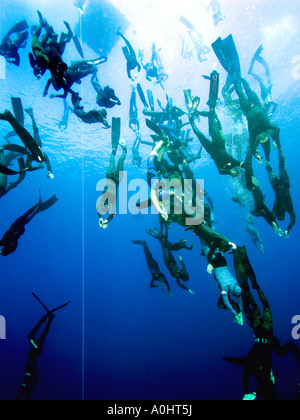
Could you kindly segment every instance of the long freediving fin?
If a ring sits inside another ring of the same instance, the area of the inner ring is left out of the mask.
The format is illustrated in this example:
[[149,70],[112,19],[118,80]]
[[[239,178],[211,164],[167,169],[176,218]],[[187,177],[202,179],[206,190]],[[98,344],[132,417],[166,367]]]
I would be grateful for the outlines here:
[[136,207],[141,210],[142,209],[146,209],[152,206],[153,203],[152,202],[151,198],[148,198],[148,199],[141,202],[139,200],[136,204]]
[[139,82],[137,85],[137,90],[139,94],[141,100],[144,106],[144,107],[148,108],[149,106],[146,100],[142,87],[141,86]]
[[211,74],[210,79],[210,86],[209,99],[207,103],[208,106],[209,104],[210,109],[215,109],[218,100],[219,88],[219,74],[217,71],[213,71]]
[[11,97],[11,101],[15,117],[19,124],[24,125],[24,115],[22,103],[21,99],[17,97]]
[[113,117],[112,119],[111,130],[111,141],[112,149],[115,150],[118,148],[119,143],[120,139],[121,127],[121,118],[117,117]]
[[253,68],[257,59],[260,55],[263,50],[263,46],[261,45],[257,50],[254,55],[252,59],[249,67],[248,74],[251,75],[253,70]]
[[160,127],[152,121],[148,119],[146,119],[146,123],[147,127],[153,131],[163,140],[166,138],[166,134],[162,131]]

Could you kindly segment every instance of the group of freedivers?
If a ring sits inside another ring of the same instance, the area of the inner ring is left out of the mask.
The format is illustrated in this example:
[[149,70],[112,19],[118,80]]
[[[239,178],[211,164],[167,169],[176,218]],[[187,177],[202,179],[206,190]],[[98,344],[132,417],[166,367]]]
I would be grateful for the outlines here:
[[[187,111],[174,105],[173,100],[167,97],[166,108],[157,100],[160,109],[155,109],[153,93],[147,89],[147,100],[140,83],[135,84],[143,68],[147,80],[163,87],[167,78],[159,52],[153,43],[151,60],[145,64],[143,49],[136,54],[131,44],[118,28],[117,35],[126,43],[122,49],[126,60],[126,71],[132,87],[129,112],[129,126],[136,136],[132,149],[132,165],[140,169],[143,157],[138,153],[141,143],[150,147],[145,175],[150,189],[149,199],[136,205],[140,208],[154,206],[158,213],[159,228],[147,229],[147,234],[159,241],[165,266],[180,288],[195,294],[187,285],[189,274],[181,255],[177,261],[173,253],[185,249],[191,250],[194,244],[188,245],[185,239],[172,243],[169,239],[169,230],[172,223],[176,223],[198,236],[202,249],[202,254],[207,260],[207,271],[214,276],[220,290],[218,308],[231,311],[234,321],[242,326],[245,320],[254,333],[254,342],[248,356],[239,358],[223,358],[228,362],[242,366],[244,370],[244,399],[278,400],[275,384],[277,377],[272,365],[272,353],[285,357],[290,351],[300,369],[300,350],[293,341],[282,344],[275,335],[270,305],[257,280],[245,246],[237,246],[216,230],[213,201],[207,192],[203,192],[202,219],[192,204],[202,199],[194,187],[196,181],[190,163],[201,159],[203,148],[212,159],[219,173],[234,180],[236,191],[233,201],[242,206],[249,205],[246,227],[256,247],[263,252],[261,237],[253,225],[254,217],[263,217],[276,233],[287,238],[296,220],[290,189],[290,182],[280,137],[280,129],[271,119],[278,105],[272,99],[272,85],[268,66],[262,55],[262,46],[254,54],[248,73],[260,84],[261,99],[242,75],[239,58],[232,35],[224,39],[218,38],[211,46],[228,76],[222,91],[223,100],[219,98],[220,77],[216,70],[206,77],[209,81],[207,110],[199,111],[200,97],[193,97],[190,88],[183,91]],[[67,129],[70,109],[83,124],[101,123],[105,129],[111,129],[111,154],[106,176],[107,184],[97,204],[100,228],[106,229],[116,213],[110,199],[119,187],[127,153],[127,142],[121,139],[121,118],[112,117],[111,125],[107,119],[107,110],[122,104],[110,86],[102,87],[97,76],[98,66],[108,60],[105,56],[86,61],[80,43],[66,21],[67,33],[58,35],[38,10],[39,24],[31,28],[32,40],[29,61],[35,76],[39,79],[47,72],[51,74],[43,93],[46,97],[51,86],[59,94],[49,96],[64,99],[65,109],[60,128]],[[13,111],[4,110],[0,115],[0,119],[8,122],[13,130],[5,136],[6,143],[0,147],[0,189],[2,197],[24,180],[26,173],[46,167],[50,180],[54,177],[49,159],[43,149],[32,107],[24,109],[32,120],[33,136],[24,126],[24,113],[20,98],[11,98]],[[28,336],[31,349],[25,372],[25,377],[18,394],[17,399],[29,399],[38,381],[37,363],[56,311],[69,303],[50,311],[34,293],[46,312]],[[35,215],[51,207],[58,199],[55,195],[46,201],[42,199],[13,223],[1,239],[1,256],[7,256],[15,251],[27,225]],[[20,66],[19,48],[23,47],[29,37],[29,26],[25,20],[15,24],[1,42],[0,53],[10,63]],[[146,240],[136,240],[132,243],[142,246],[151,276],[150,288],[159,288],[168,296],[172,296],[170,284],[152,255]],[[260,145],[264,152],[265,166],[275,197],[273,209],[267,207],[263,193],[255,176],[253,161],[263,164]],[[243,135],[234,137],[239,154],[229,148],[217,111],[220,107],[231,119],[232,127],[238,122],[247,123]],[[89,75],[96,94],[96,104],[101,108],[86,111],[81,104],[82,99],[72,86]],[[197,56],[200,62],[205,60],[200,56],[212,50],[203,46],[203,38],[186,18],[181,17],[197,49]],[[68,65],[62,59],[67,44],[73,39],[81,58]],[[138,113],[137,92],[142,102],[146,125],[152,131],[147,141],[143,140]],[[216,1],[211,1],[216,26],[223,18]],[[197,124],[200,117],[207,118],[209,137],[204,135]],[[278,153],[279,175],[274,170],[271,161],[272,147]],[[199,152],[194,154],[190,146],[192,142],[191,130],[199,140]],[[185,201],[183,186],[185,180],[191,180],[190,198]],[[233,255],[235,277],[229,270],[226,254]],[[254,72],[254,67],[260,65],[265,69],[265,80]],[[280,229],[279,222],[284,221],[287,212],[291,221],[285,229]],[[23,145],[11,143],[10,139],[17,134]],[[257,388],[249,388],[251,375],[257,380]],[[181,214],[175,211],[176,202],[184,203]],[[173,187],[168,190],[162,187],[165,179]],[[17,176],[17,181],[8,183],[8,177]],[[122,151],[117,163],[116,158],[119,145]],[[68,106],[67,99],[71,95],[72,107]],[[196,223],[186,224],[192,217]],[[299,399],[299,393],[295,392],[295,399]],[[37,336],[44,323],[44,330]],[[18,167],[11,170],[13,164]]]

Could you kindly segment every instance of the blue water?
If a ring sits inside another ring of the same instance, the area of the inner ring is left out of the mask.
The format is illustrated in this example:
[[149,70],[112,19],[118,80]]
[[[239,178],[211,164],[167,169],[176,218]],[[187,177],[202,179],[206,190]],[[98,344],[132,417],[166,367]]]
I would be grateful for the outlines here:
[[[117,215],[105,231],[98,228],[96,183],[105,176],[111,150],[110,130],[103,130],[101,125],[84,125],[70,112],[68,128],[62,132],[58,126],[63,113],[62,99],[43,98],[42,92],[47,80],[47,75],[37,82],[28,63],[29,42],[25,50],[20,50],[21,66],[6,65],[6,78],[0,81],[0,112],[11,108],[10,96],[21,97],[24,107],[33,107],[45,151],[50,158],[55,178],[49,181],[44,170],[28,173],[22,184],[1,199],[1,236],[16,219],[37,202],[40,188],[44,201],[55,193],[59,200],[52,208],[38,215],[28,224],[15,253],[1,258],[0,313],[6,320],[6,340],[0,340],[1,362],[0,399],[14,399],[23,380],[27,353],[29,349],[27,335],[45,312],[30,294],[35,292],[51,309],[71,299],[68,307],[57,313],[39,361],[39,382],[32,396],[34,400],[83,399],[113,400],[140,399],[175,400],[238,399],[243,398],[242,369],[223,362],[222,357],[247,355],[253,344],[253,331],[246,325],[235,325],[229,312],[217,309],[219,291],[216,281],[206,273],[207,261],[201,255],[201,247],[197,238],[175,225],[171,227],[170,238],[175,241],[184,238],[195,243],[194,250],[181,252],[190,275],[189,287],[196,293],[191,295],[179,288],[167,272],[158,242],[146,234],[146,228],[158,227],[157,215]],[[165,94],[173,98],[175,104],[184,109],[183,89],[191,88],[193,94],[201,96],[201,107],[205,108],[209,86],[201,76],[215,69],[220,72],[221,86],[225,83],[226,74],[211,51],[201,65],[196,58],[184,59],[181,55],[181,36],[187,36],[186,28],[178,21],[182,14],[192,21],[209,45],[219,36],[225,37],[232,32],[240,55],[243,74],[246,75],[252,55],[260,45],[264,44],[264,56],[270,66],[273,85],[273,98],[279,105],[273,119],[281,128],[281,140],[291,181],[291,190],[296,213],[299,208],[299,93],[300,81],[295,62],[300,53],[299,1],[292,0],[287,3],[270,0],[237,2],[219,0],[226,19],[214,27],[211,12],[206,11],[209,1],[166,2],[150,1],[129,3],[115,0],[113,6],[121,8],[106,19],[110,30],[122,13],[129,26],[126,32],[136,51],[142,46],[150,59],[151,41],[161,48],[161,57],[169,78],[165,83],[165,90],[146,81],[143,70],[138,79],[145,91],[152,88],[155,97],[166,103]],[[298,249],[299,245],[299,224],[295,225],[288,240],[276,236],[262,218],[255,218],[255,226],[261,235],[265,250],[264,255],[255,248],[245,229],[246,211],[231,201],[234,192],[232,180],[220,175],[207,154],[203,153],[202,159],[192,165],[196,178],[203,179],[214,204],[218,231],[240,246],[245,245],[258,280],[270,303],[274,319],[274,333],[283,342],[291,340],[292,318],[299,313]],[[143,144],[140,149],[143,161],[140,169],[133,168],[131,150],[135,135],[128,127],[128,113],[131,88],[122,51],[123,41],[117,38],[107,61],[98,71],[100,83],[112,86],[123,105],[108,111],[108,117],[122,117],[122,137],[128,142],[128,153],[125,165],[129,180],[146,177],[146,161],[151,149]],[[16,21],[24,19],[31,25],[38,23],[36,9],[40,10],[58,33],[64,30],[63,19],[76,28],[80,39],[83,21],[72,1],[52,2],[12,0],[0,3],[1,39]],[[132,239],[146,239],[154,257],[169,280],[173,294],[172,299],[149,287],[151,279],[141,247],[132,245]],[[280,399],[292,399],[296,392],[300,374],[292,357],[281,358],[273,357],[280,374],[276,386]],[[83,97],[85,109],[97,108],[94,91],[88,77],[76,89]],[[263,168],[256,166],[255,170],[269,208],[273,207],[274,196]],[[65,50],[64,59],[67,63],[80,58],[71,42]],[[143,139],[150,139],[141,104],[138,98],[139,114]],[[219,110],[224,132],[229,135],[233,130],[230,119]],[[86,58],[96,58],[93,46],[82,43]],[[9,130],[8,123],[0,122],[3,137]],[[207,134],[207,121],[201,120],[201,128]],[[26,115],[25,126],[31,132],[30,119]],[[230,271],[234,273],[230,254],[228,260]],[[276,156],[273,150],[272,161],[277,170]],[[258,94],[257,84],[248,78]],[[194,139],[193,150],[199,149]]]

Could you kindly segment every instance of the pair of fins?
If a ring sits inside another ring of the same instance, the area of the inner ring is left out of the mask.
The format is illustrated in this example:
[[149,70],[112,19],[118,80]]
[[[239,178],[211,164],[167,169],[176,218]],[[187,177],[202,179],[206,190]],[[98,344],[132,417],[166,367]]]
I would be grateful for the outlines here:
[[231,33],[228,37],[222,40],[220,36],[212,45],[212,47],[219,61],[222,66],[227,72],[229,75],[234,76],[241,77],[241,71],[240,62],[238,54],[235,43]]

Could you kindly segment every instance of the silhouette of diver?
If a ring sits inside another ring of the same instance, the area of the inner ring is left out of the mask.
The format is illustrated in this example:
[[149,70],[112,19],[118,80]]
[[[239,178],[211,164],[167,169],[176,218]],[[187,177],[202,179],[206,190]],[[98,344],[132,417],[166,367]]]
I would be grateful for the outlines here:
[[[43,307],[46,311],[46,313],[40,320],[29,334],[28,337],[31,350],[28,354],[28,360],[26,364],[25,371],[25,377],[23,382],[18,392],[16,400],[24,399],[25,400],[29,400],[36,386],[39,379],[38,370],[37,360],[41,355],[43,351],[43,346],[45,342],[47,336],[49,332],[54,318],[55,318],[54,313],[55,312],[67,306],[70,302],[70,301],[50,311],[38,297],[33,293],[32,294],[34,297]],[[47,323],[44,328],[39,338],[36,337],[38,333],[42,326],[47,320]]]

